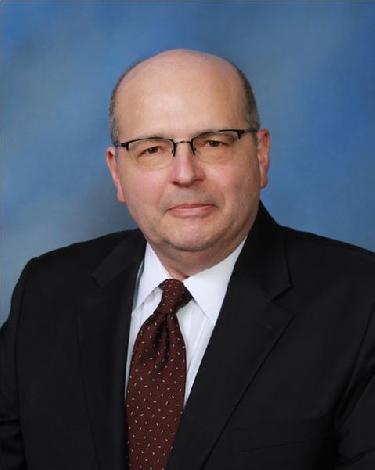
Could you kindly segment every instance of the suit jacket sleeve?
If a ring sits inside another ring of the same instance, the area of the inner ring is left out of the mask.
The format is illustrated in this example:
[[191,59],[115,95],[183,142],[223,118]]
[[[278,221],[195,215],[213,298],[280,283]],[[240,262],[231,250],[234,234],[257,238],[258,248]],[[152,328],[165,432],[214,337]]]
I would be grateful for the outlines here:
[[0,470],[26,470],[27,468],[21,428],[18,399],[17,376],[17,362],[16,351],[17,329],[20,319],[25,288],[26,281],[29,271],[31,263],[30,261],[23,271],[14,291],[12,299],[12,304],[10,316],[0,330]]
[[339,411],[339,432],[337,445],[338,449],[338,462],[334,470],[350,469],[355,470],[370,470],[375,469],[375,308],[373,307],[365,334],[362,341],[353,370],[349,385],[343,397]]

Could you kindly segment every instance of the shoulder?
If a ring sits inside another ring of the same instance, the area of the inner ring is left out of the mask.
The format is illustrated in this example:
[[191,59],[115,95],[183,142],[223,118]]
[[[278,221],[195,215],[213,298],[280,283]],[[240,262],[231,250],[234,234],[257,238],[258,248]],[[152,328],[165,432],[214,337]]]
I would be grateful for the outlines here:
[[290,270],[310,280],[319,278],[321,282],[331,283],[334,278],[337,281],[344,281],[359,285],[363,283],[367,284],[369,288],[374,289],[375,281],[375,253],[360,247],[347,243],[310,233],[300,231],[286,227],[279,227],[284,235],[286,253]]
[[91,274],[102,262],[102,261],[120,245],[127,247],[139,242],[144,238],[139,230],[129,230],[109,234],[93,239],[75,243],[43,254],[30,260],[25,269],[26,272],[32,272],[34,278],[41,274],[45,278],[46,274],[53,276],[54,274],[61,277],[64,273],[72,278],[76,277],[83,274]]
[[341,260],[358,262],[371,264],[375,262],[375,253],[361,247],[348,243],[322,236],[313,233],[305,232],[283,226],[280,226],[285,238],[288,247],[293,250],[303,250],[308,257],[312,255],[329,256],[330,260],[337,258],[338,261]]

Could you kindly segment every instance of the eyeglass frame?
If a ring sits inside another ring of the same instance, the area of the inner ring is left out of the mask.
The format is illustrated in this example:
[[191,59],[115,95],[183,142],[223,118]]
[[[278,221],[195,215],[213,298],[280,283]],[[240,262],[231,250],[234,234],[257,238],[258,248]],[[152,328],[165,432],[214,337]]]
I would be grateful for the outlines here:
[[196,135],[189,140],[174,141],[174,140],[170,138],[166,138],[158,136],[153,136],[141,138],[133,139],[126,142],[114,142],[113,145],[116,148],[124,148],[129,152],[129,145],[132,143],[145,140],[159,140],[168,141],[172,143],[173,147],[172,152],[172,156],[175,157],[178,144],[182,143],[186,143],[190,144],[190,148],[194,156],[196,150],[193,146],[193,141],[197,138],[206,134],[216,133],[221,132],[237,132],[237,138],[239,141],[243,134],[248,132],[255,133],[259,131],[259,128],[246,128],[244,129],[229,129],[211,130],[202,132]]

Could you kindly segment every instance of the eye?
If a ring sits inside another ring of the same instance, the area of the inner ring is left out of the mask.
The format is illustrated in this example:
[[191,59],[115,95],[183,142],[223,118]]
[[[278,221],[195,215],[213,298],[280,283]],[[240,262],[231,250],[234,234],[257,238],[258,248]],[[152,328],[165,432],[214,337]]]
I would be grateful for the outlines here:
[[142,151],[141,155],[153,155],[159,153],[161,150],[160,146],[151,146],[153,147],[149,147]]
[[207,140],[206,142],[206,146],[211,147],[221,147],[219,146],[225,145],[224,142],[217,140]]
[[205,149],[223,149],[232,145],[233,145],[234,139],[233,135],[228,133],[218,132],[216,133],[209,133],[198,136],[194,141],[198,148]]
[[136,142],[132,149],[138,157],[158,157],[165,156],[171,152],[171,142],[161,139],[144,139]]

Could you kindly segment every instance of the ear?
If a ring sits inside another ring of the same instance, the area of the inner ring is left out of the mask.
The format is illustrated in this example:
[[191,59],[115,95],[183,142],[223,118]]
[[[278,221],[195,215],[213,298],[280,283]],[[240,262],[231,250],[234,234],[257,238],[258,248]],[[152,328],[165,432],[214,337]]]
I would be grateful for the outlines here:
[[111,174],[113,182],[115,186],[117,194],[117,198],[119,202],[125,203],[126,202],[121,183],[120,176],[120,172],[117,154],[118,152],[116,148],[111,146],[107,148],[106,153],[106,159],[107,165]]
[[257,154],[260,176],[260,185],[261,189],[265,188],[268,182],[268,173],[270,162],[269,156],[270,152],[270,134],[268,129],[260,129],[257,133]]

